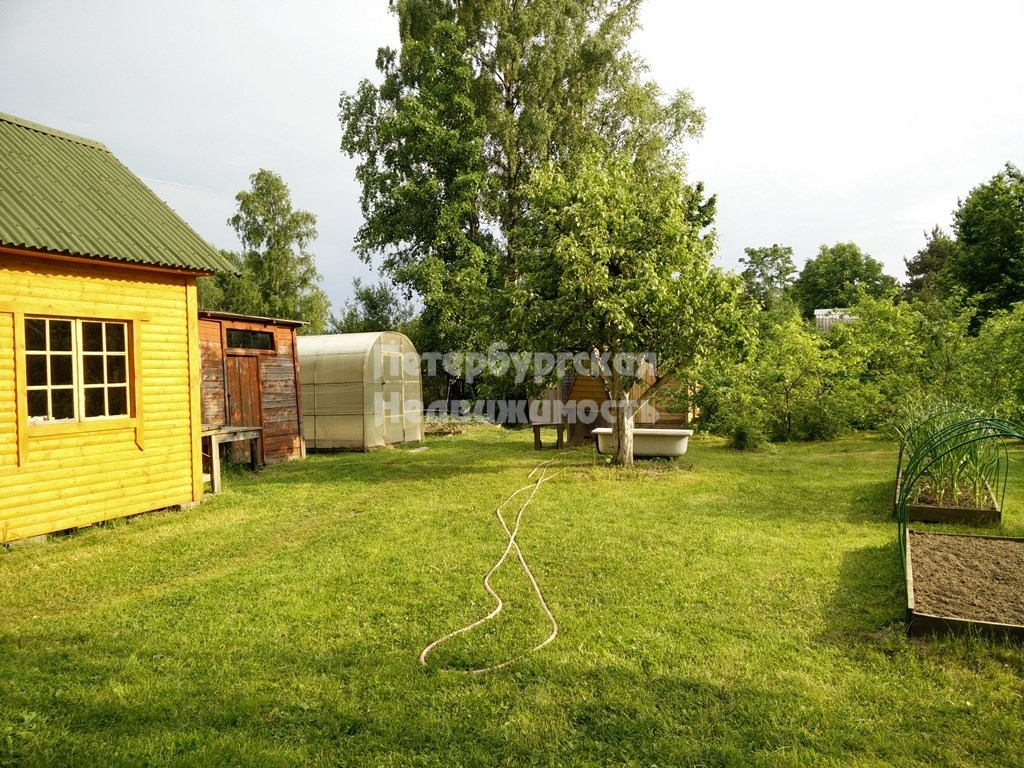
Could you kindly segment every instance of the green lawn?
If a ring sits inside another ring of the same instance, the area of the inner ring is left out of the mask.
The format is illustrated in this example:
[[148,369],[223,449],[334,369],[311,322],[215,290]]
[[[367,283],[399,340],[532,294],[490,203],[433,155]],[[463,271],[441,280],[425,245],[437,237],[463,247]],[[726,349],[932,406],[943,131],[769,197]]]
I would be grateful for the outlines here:
[[[637,766],[724,765],[1019,765],[1024,754],[1024,649],[976,639],[917,642],[903,637],[904,591],[891,507],[895,444],[870,436],[741,455],[711,440],[695,440],[683,461],[641,463],[630,472],[610,469],[591,451],[534,453],[531,434],[481,427],[461,436],[427,439],[428,449],[317,456],[252,474],[232,468],[225,478],[226,492],[189,511],[150,515],[0,552],[0,765],[409,766],[582,765]],[[499,672],[473,676],[464,670],[501,662],[544,640],[550,626],[513,557],[493,580],[508,602],[499,619],[438,648],[423,669],[417,659],[426,644],[492,610],[480,581],[506,545],[493,511],[541,461],[554,458],[565,470],[540,488],[526,512],[519,541],[561,628],[554,643]],[[1015,452],[1003,533],[1024,536],[1024,453]]]

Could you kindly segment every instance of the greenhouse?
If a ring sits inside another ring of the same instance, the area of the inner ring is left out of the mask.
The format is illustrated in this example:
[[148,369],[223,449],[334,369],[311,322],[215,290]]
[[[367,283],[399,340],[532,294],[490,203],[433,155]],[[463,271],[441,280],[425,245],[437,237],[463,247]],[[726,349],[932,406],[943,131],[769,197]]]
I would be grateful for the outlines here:
[[371,332],[370,333],[299,336],[297,340],[303,420],[303,432],[307,448],[313,450],[366,450],[421,440],[423,436],[421,380],[419,357],[411,341],[399,332]]

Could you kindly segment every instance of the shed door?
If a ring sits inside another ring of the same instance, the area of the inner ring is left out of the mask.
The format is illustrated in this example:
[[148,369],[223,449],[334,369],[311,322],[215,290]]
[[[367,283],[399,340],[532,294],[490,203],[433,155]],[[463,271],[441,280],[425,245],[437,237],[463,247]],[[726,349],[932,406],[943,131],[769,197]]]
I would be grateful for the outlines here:
[[[262,426],[262,414],[258,357],[245,355],[227,355],[226,360],[228,387],[228,424],[232,426]],[[230,460],[245,462],[249,460],[248,440],[230,443]],[[262,435],[259,441],[259,459],[262,464],[264,460],[264,441]]]

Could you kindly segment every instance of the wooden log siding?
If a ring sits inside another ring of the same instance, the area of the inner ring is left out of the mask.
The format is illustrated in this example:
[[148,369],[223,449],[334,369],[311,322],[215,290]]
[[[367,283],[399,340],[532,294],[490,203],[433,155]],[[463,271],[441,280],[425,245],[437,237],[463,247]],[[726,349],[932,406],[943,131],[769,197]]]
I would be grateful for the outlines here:
[[13,468],[17,466],[19,457],[18,438],[18,426],[16,420],[16,399],[5,394],[15,392],[15,360],[14,355],[6,352],[14,349],[14,312],[0,312],[0,350],[4,351],[0,356],[0,393],[5,393],[0,398],[0,473],[6,468]]
[[[198,347],[195,322],[196,302],[195,278],[187,275],[100,264],[5,253],[0,254],[0,540],[8,541],[195,501],[202,496],[201,476],[196,475],[199,447],[199,388],[189,379]],[[24,336],[17,331],[25,315],[128,321],[132,410],[127,418],[28,425],[24,387]]]
[[[263,461],[273,463],[301,458],[303,454],[301,435],[300,395],[297,383],[295,349],[295,327],[218,316],[200,316],[200,341],[203,368],[202,380],[203,424],[228,424],[225,366],[225,356],[243,354],[257,357],[259,362],[259,393],[262,406],[261,416]],[[273,333],[275,350],[232,349],[227,346],[227,332],[228,328]]]

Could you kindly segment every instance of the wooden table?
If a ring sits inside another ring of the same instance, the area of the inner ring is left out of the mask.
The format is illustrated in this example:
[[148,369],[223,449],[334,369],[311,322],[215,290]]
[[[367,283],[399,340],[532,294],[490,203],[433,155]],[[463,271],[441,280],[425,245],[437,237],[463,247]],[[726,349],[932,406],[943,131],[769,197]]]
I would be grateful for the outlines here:
[[560,451],[564,445],[564,433],[565,425],[562,423],[536,423],[532,425],[534,438],[534,448],[538,451],[542,450],[543,446],[541,438],[541,427],[553,427],[557,428],[557,439],[556,446]]
[[204,456],[209,455],[210,470],[211,493],[219,493],[221,489],[220,466],[220,451],[218,446],[222,443],[249,440],[250,446],[250,467],[254,471],[259,467],[259,446],[258,442],[263,428],[250,426],[202,425],[201,436]]

